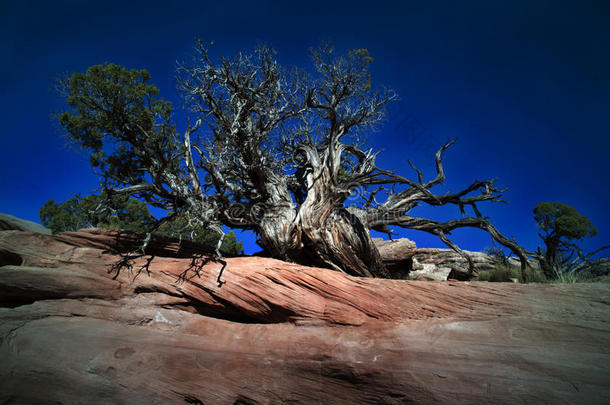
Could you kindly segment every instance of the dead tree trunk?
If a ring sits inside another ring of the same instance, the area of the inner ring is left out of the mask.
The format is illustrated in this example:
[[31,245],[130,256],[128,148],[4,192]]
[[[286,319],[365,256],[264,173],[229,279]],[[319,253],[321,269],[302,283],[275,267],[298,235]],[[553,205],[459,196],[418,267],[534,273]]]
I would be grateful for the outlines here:
[[332,166],[327,164],[329,160],[327,150],[321,153],[314,147],[303,147],[300,151],[304,154],[308,169],[302,179],[306,196],[290,222],[289,215],[278,215],[271,210],[265,216],[265,221],[259,223],[260,243],[272,256],[284,258],[292,261],[326,267],[358,276],[377,277],[390,277],[380,255],[370,236],[368,228],[363,219],[344,207],[344,203],[350,191],[336,185],[332,178],[334,174]]
[[318,207],[314,210],[301,209],[295,229],[300,250],[297,257],[305,257],[308,262],[359,276],[376,277],[388,277],[389,275],[383,263],[380,254],[370,238],[368,228],[354,215],[344,208],[328,204],[324,207]]
[[258,242],[270,256],[294,262],[329,268],[357,276],[374,277],[390,277],[380,255],[370,236],[369,231],[360,218],[341,206],[332,203],[327,200],[303,204],[295,215],[291,218],[267,212],[258,225],[259,238]]

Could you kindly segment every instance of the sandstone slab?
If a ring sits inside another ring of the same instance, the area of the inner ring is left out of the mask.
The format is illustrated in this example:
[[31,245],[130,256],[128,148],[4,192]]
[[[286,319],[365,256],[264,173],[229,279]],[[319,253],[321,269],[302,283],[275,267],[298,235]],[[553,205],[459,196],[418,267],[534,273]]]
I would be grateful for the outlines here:
[[127,256],[132,247],[111,231],[83,232],[62,237],[6,230],[0,236],[0,293],[0,404],[66,403],[193,404],[395,404],[410,403],[529,404],[533,403],[586,404],[610,402],[610,284],[530,285],[359,279],[329,270],[300,266],[266,258],[227,258],[221,285],[216,281],[223,264],[207,260],[203,253],[182,257],[179,250],[158,240],[153,251],[136,256]]

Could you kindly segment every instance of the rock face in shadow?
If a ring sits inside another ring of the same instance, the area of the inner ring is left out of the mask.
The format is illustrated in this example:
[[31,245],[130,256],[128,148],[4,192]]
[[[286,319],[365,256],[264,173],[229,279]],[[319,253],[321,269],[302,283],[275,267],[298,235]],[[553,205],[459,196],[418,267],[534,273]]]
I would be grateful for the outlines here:
[[35,232],[46,234],[51,234],[51,231],[43,226],[34,222],[25,220],[15,217],[11,215],[0,213],[0,231],[9,230],[17,230]]
[[530,285],[361,279],[328,270],[306,267],[261,257],[226,258],[220,284],[217,278],[224,264],[207,258],[203,252],[185,251],[174,242],[155,239],[144,254],[126,255],[138,245],[137,236],[105,230],[89,230],[53,236],[21,231],[0,231],[0,318],[0,403],[15,404],[31,403],[238,404],[294,404],[511,403],[608,403],[610,399],[610,326],[607,321],[610,302],[610,284]]

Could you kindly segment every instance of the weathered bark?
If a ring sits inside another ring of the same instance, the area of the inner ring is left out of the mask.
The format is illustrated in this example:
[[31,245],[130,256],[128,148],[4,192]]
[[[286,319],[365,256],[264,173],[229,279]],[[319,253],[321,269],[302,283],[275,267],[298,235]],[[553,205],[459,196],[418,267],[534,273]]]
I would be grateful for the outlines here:
[[320,153],[315,147],[302,147],[301,150],[305,156],[308,171],[305,180],[307,196],[300,208],[296,227],[299,231],[298,244],[316,264],[357,275],[364,276],[387,277],[388,275],[380,255],[371,238],[367,227],[363,220],[343,206],[351,190],[337,185],[337,180],[343,145],[336,140],[331,141],[327,148]]
[[556,278],[555,269],[557,265],[558,258],[559,238],[550,238],[549,240],[545,240],[546,247],[546,251],[543,257],[541,256],[539,261],[542,270],[547,278],[551,280]]
[[364,276],[387,277],[387,272],[377,249],[374,245],[367,229],[358,218],[343,208],[330,207],[314,211],[303,212],[300,217],[299,232],[300,246],[308,261],[318,265],[345,272],[354,275]]
[[[388,277],[388,273],[383,263],[380,255],[370,236],[369,231],[362,219],[344,207],[344,202],[349,192],[332,184],[333,170],[326,163],[329,159],[327,152],[321,154],[314,148],[303,148],[308,168],[307,174],[303,180],[307,191],[306,198],[299,206],[296,212],[293,208],[286,210],[268,209],[258,227],[261,236],[260,243],[272,256],[301,263],[317,265],[359,276],[376,277]],[[269,205],[273,207],[282,206],[276,202],[268,201]],[[278,192],[274,194],[288,196],[287,191]],[[284,206],[288,205],[284,199]]]
[[290,222],[285,219],[269,218],[261,222],[259,229],[260,237],[258,242],[270,256],[298,263],[324,267],[344,272],[353,275],[371,277],[389,277],[377,248],[374,245],[367,229],[358,218],[343,208],[333,206],[314,210],[301,209],[294,221]]

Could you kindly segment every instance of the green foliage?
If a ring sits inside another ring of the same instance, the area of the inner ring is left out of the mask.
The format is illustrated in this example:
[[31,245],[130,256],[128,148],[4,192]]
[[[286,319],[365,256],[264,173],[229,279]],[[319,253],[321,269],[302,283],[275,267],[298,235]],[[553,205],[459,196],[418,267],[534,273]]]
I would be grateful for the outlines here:
[[173,170],[171,155],[178,147],[175,141],[175,128],[169,124],[172,112],[172,104],[158,98],[159,91],[157,87],[148,83],[150,76],[146,70],[130,70],[114,64],[91,66],[85,73],[74,73],[70,78],[60,81],[59,86],[60,90],[66,97],[71,110],[61,113],[58,118],[61,125],[66,131],[67,138],[79,146],[89,150],[91,165],[99,169],[107,181],[136,184],[142,180],[145,172],[143,168],[149,166],[151,155],[167,164],[166,170]]
[[[155,234],[168,237],[179,237],[201,244],[214,247],[216,246],[221,235],[218,233],[205,228],[200,225],[194,224],[189,224],[189,220],[183,216],[179,216],[172,220],[162,224]],[[220,250],[223,255],[232,256],[240,255],[244,254],[242,243],[237,241],[234,231],[230,231],[225,234]]]
[[[171,123],[173,109],[171,103],[159,98],[159,91],[157,87],[149,83],[150,75],[146,70],[127,69],[118,65],[108,64],[91,66],[85,73],[75,73],[60,82],[58,87],[71,108],[58,116],[59,122],[65,130],[67,138],[78,146],[88,150],[92,166],[103,175],[105,187],[111,188],[115,186],[147,184],[150,176],[156,178],[163,173],[163,187],[167,186],[167,178],[178,183],[182,176],[181,159],[185,147],[177,140],[176,129]],[[134,193],[139,198],[95,196],[75,197],[60,205],[51,200],[42,207],[40,214],[42,221],[54,232],[74,230],[84,227],[100,227],[142,232],[151,229],[156,221],[148,210],[147,203],[162,208],[184,206],[183,201],[177,201],[171,193],[157,189],[155,194],[146,186]],[[179,237],[215,247],[220,235],[197,225],[183,215],[165,223],[155,234],[170,237]],[[227,255],[243,254],[243,248],[233,232],[229,232],[225,237],[220,250]]]
[[244,249],[241,241],[237,241],[236,234],[232,231],[230,231],[225,234],[220,250],[224,255],[230,256],[243,255],[244,253]]
[[[506,265],[498,265],[495,269],[487,271],[480,271],[478,279],[479,281],[500,282],[511,282],[516,278],[519,282],[523,282],[520,268],[516,266]],[[547,283],[547,279],[542,271],[538,269],[533,269],[528,267],[526,271],[527,282]]]
[[348,57],[351,63],[357,66],[362,72],[363,77],[366,79],[366,83],[363,88],[367,91],[371,89],[371,80],[370,73],[364,68],[368,65],[373,62],[374,59],[370,56],[368,49],[362,48],[358,48],[360,49],[355,49],[348,52]]
[[[556,274],[551,278],[547,278],[542,270],[538,269],[533,269],[528,267],[526,271],[528,282],[543,283],[574,283],[591,282],[595,281],[595,276],[592,272],[586,271],[579,272],[567,271],[561,271],[556,269]],[[478,281],[499,282],[513,282],[513,279],[517,279],[520,283],[522,280],[521,273],[519,268],[515,266],[498,265],[495,269],[491,270],[480,271]]]
[[[150,213],[146,204],[136,199],[121,195],[113,195],[110,199],[105,193],[82,197],[78,195],[60,204],[52,200],[47,201],[40,209],[39,214],[42,223],[54,233],[73,231],[83,228],[97,227],[111,229],[121,229],[133,232],[144,232],[151,229],[157,221]],[[159,236],[176,237],[202,244],[215,247],[220,237],[218,233],[196,226],[189,226],[188,219],[181,217],[174,220],[166,222],[154,234]],[[220,249],[223,254],[229,256],[244,254],[242,243],[237,241],[235,233],[231,231],[226,234]]]
[[574,283],[589,282],[593,281],[592,275],[588,272],[570,272],[558,271],[553,281],[557,283]]
[[568,283],[589,282],[594,281],[595,277],[603,275],[607,270],[603,264],[604,261],[584,262],[578,258],[571,260],[564,257],[565,253],[561,252],[557,255],[558,258],[553,264],[552,268],[554,281],[562,283]]
[[69,231],[75,231],[82,228],[97,227],[112,229],[122,229],[135,232],[148,229],[154,224],[155,220],[148,210],[146,204],[133,198],[118,195],[108,198],[105,194],[82,197],[78,195],[60,204],[52,200],[47,201],[40,209],[39,214],[42,223],[54,233]]
[[367,65],[373,62],[374,60],[370,55],[368,49],[364,48],[357,48],[359,49],[355,49],[348,51],[348,55],[350,58],[357,59],[361,59],[363,64]]
[[592,225],[591,221],[587,218],[578,214],[577,210],[570,206],[559,202],[540,202],[534,209],[534,219],[538,222],[540,230],[544,232],[543,239],[552,238],[565,238],[568,240],[574,239],[581,240],[587,236],[593,236],[597,235],[597,229]]

